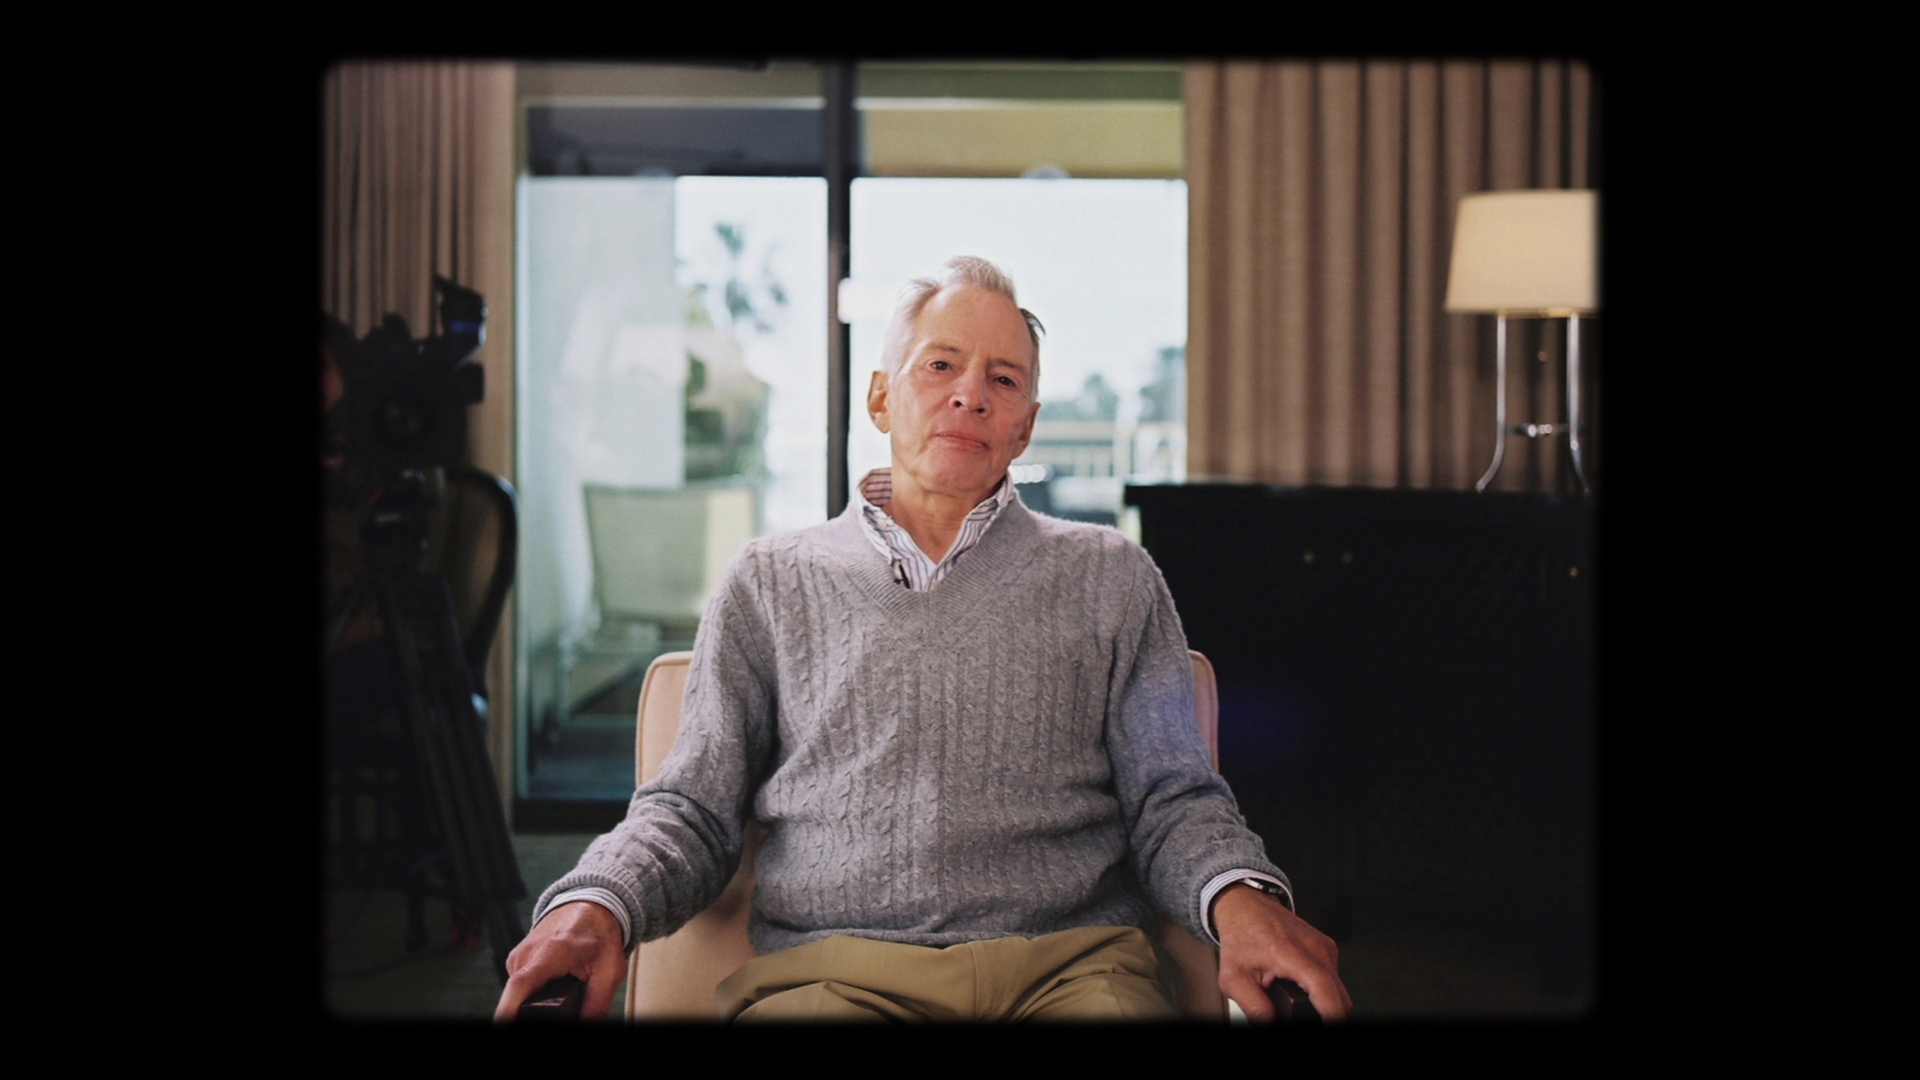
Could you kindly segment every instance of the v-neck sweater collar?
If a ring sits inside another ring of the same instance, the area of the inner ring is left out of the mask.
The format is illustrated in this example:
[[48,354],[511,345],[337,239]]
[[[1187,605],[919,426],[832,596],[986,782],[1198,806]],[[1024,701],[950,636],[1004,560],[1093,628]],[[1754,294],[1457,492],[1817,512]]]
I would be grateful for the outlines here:
[[941,612],[956,616],[1010,583],[1025,568],[1025,554],[1038,537],[1037,522],[1015,493],[980,540],[932,589],[917,592],[899,583],[893,576],[890,562],[871,545],[864,532],[858,503],[851,503],[830,529],[830,548],[864,593],[892,616],[903,617],[925,612]]

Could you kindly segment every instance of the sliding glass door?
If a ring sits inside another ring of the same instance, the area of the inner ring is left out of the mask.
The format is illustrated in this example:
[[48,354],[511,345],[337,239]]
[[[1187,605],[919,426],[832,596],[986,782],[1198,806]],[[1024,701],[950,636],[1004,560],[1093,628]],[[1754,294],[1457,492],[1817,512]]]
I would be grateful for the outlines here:
[[[1178,480],[1183,470],[1186,194],[1180,175],[1178,68],[1005,65],[862,65],[857,93],[809,64],[757,66],[522,65],[520,79],[527,165],[519,190],[516,411],[522,545],[515,591],[517,825],[602,828],[617,818],[633,787],[634,703],[647,662],[662,652],[689,647],[720,567],[747,540],[823,521],[836,485],[887,463],[887,443],[866,416],[865,393],[898,288],[961,253],[1002,264],[1046,326],[1037,437],[1014,471],[1024,499],[1042,512],[1125,525],[1120,488],[1129,480]],[[853,360],[845,396],[831,386],[829,296],[837,296]],[[858,164],[845,225],[829,225],[828,153]],[[832,455],[831,397],[849,406],[846,456]],[[828,123],[828,85],[859,110],[853,126]],[[830,250],[844,251],[847,282],[829,282]]]

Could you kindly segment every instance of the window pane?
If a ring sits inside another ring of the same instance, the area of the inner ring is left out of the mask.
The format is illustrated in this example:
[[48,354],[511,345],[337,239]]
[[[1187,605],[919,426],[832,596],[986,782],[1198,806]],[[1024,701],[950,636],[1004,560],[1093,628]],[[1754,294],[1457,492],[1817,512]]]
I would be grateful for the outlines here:
[[746,375],[767,387],[765,433],[755,468],[762,476],[762,535],[786,532],[824,521],[826,498],[826,230],[825,180],[814,178],[684,177],[677,181],[676,247],[682,288],[694,293],[721,339],[737,345]]
[[633,786],[633,699],[646,664],[659,652],[687,647],[723,563],[749,538],[823,521],[825,506],[825,183],[817,177],[533,177],[522,181],[519,408],[520,576],[515,593],[524,673],[520,794],[525,798],[626,799]]

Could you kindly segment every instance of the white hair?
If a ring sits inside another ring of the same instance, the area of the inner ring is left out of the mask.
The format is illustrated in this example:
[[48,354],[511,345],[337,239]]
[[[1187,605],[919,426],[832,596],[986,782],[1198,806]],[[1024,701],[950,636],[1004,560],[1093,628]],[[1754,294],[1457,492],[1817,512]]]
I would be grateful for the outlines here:
[[[961,285],[979,286],[1003,295],[1018,308],[1013,280],[988,260],[971,256],[960,256],[949,260],[940,276],[915,278],[904,287],[883,341],[882,352],[882,369],[890,379],[904,364],[919,315],[934,296],[946,288]],[[1034,349],[1034,359],[1030,382],[1030,398],[1037,400],[1040,340],[1045,328],[1035,315],[1023,308],[1018,309],[1027,324]]]

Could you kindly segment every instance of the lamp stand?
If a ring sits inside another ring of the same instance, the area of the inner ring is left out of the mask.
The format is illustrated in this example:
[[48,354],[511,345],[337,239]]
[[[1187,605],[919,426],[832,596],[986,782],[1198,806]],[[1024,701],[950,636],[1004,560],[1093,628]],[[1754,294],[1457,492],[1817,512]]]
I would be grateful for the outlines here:
[[1579,314],[1567,315],[1568,333],[1566,380],[1568,419],[1565,424],[1540,423],[1508,424],[1506,403],[1508,314],[1500,311],[1496,316],[1496,436],[1492,461],[1484,474],[1475,484],[1476,492],[1484,492],[1496,477],[1503,463],[1505,442],[1508,437],[1518,435],[1536,438],[1566,433],[1569,457],[1581,494],[1589,494],[1592,489],[1584,474],[1579,436]]

